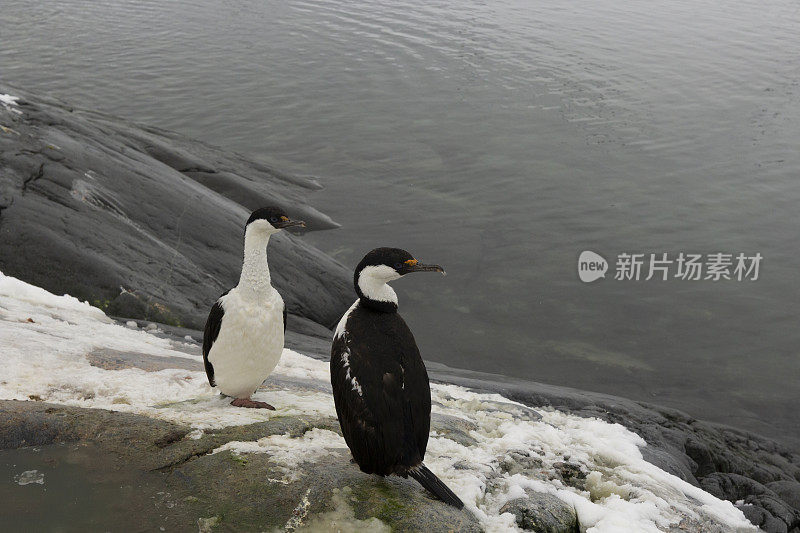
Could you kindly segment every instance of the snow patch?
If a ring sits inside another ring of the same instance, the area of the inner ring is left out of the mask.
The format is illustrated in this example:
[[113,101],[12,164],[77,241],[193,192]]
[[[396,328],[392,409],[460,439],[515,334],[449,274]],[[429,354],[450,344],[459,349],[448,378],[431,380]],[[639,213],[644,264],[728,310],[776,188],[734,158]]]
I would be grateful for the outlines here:
[[[725,524],[730,531],[756,530],[731,503],[717,498],[645,461],[639,449],[647,444],[642,438],[618,424],[610,424],[595,418],[582,418],[551,409],[538,409],[542,420],[522,420],[508,415],[521,405],[496,394],[478,394],[453,385],[432,384],[434,411],[452,415],[460,412],[478,425],[470,434],[480,445],[467,447],[445,438],[434,437],[430,439],[425,460],[428,467],[456,492],[479,518],[488,531],[516,530],[512,516],[498,512],[511,499],[524,497],[526,489],[553,494],[576,509],[581,526],[593,533],[614,533],[626,531],[654,532],[679,523],[682,517]],[[579,464],[581,471],[586,473],[585,489],[566,485],[555,473],[557,463]],[[520,456],[531,461],[522,461],[521,472],[512,473],[507,462],[519,461]],[[509,409],[496,411],[504,402]]]
[[197,440],[201,439],[204,435],[204,431],[199,429],[195,429],[186,435],[186,438],[188,438],[192,440]]
[[[468,421],[467,434],[478,444],[467,446],[440,435],[431,435],[424,463],[455,491],[487,531],[517,531],[513,515],[499,511],[509,500],[525,496],[527,490],[550,493],[575,508],[583,530],[591,533],[648,532],[674,528],[685,518],[719,525],[726,531],[756,531],[733,504],[719,499],[645,461],[640,451],[646,441],[620,425],[593,418],[583,418],[550,409],[535,409],[542,418],[530,416],[531,409],[497,394],[476,393],[454,385],[432,384],[433,412]],[[192,426],[197,431],[261,422],[273,416],[335,417],[328,364],[286,349],[273,375],[276,380],[313,381],[312,388],[261,389],[253,396],[277,406],[277,411],[235,408],[211,389],[204,374],[201,355],[175,350],[170,340],[114,323],[99,310],[68,296],[57,296],[0,273],[0,339],[3,374],[0,378],[0,399],[24,400],[34,396],[47,402],[136,413]],[[228,450],[236,454],[265,453],[291,477],[303,471],[302,464],[337,454],[347,446],[336,432],[315,428],[302,436],[272,435],[253,442],[230,442],[213,452]],[[198,370],[171,368],[150,373],[136,367],[111,370],[91,366],[89,355],[100,348],[156,358],[182,358],[194,361]],[[559,473],[559,464],[572,464],[582,483],[571,482]],[[359,524],[379,529],[386,524],[372,522]],[[202,433],[193,431],[188,438],[200,438]]]
[[17,100],[19,100],[19,97],[8,95],[10,94],[0,94],[0,103],[4,104],[5,105],[12,105],[16,106],[17,104]]
[[5,109],[17,115],[21,115],[23,113],[16,107],[18,106],[17,101],[20,98],[18,97],[7,94],[0,94],[0,104],[2,104]]
[[314,428],[299,437],[292,437],[288,434],[280,435],[273,435],[254,441],[247,442],[241,441],[232,441],[212,451],[212,455],[228,450],[235,454],[260,453],[266,453],[270,455],[270,460],[280,466],[288,477],[287,482],[298,478],[297,472],[300,465],[306,462],[315,462],[332,455],[338,450],[346,449],[347,445],[340,435],[332,431],[318,428]]
[[100,309],[93,307],[87,302],[83,302],[69,295],[57,296],[41,288],[26,283],[13,277],[6,276],[0,271],[0,298],[6,298],[10,306],[18,309],[26,304],[42,308],[42,312],[55,311],[61,313],[66,311],[83,318],[109,323],[113,322]]
[[[262,422],[273,416],[294,416],[303,415],[336,416],[331,395],[315,391],[258,391],[253,398],[257,400],[263,398],[279,408],[275,411],[235,408],[208,385],[200,353],[195,355],[174,349],[171,341],[151,334],[146,331],[116,324],[99,310],[70,296],[58,296],[0,273],[0,341],[4,371],[0,381],[0,399],[28,400],[31,396],[52,403],[135,413],[189,425],[200,430]],[[152,372],[136,368],[108,370],[91,365],[88,355],[99,349],[141,354],[158,358],[181,358],[196,362],[197,371],[173,368]],[[307,377],[311,359],[286,349],[275,373],[286,372],[286,376]],[[318,368],[312,373],[320,380],[325,374],[324,369]]]
[[14,479],[17,484],[21,486],[32,484],[37,484],[44,485],[44,473],[42,473],[37,470],[29,470],[15,476]]

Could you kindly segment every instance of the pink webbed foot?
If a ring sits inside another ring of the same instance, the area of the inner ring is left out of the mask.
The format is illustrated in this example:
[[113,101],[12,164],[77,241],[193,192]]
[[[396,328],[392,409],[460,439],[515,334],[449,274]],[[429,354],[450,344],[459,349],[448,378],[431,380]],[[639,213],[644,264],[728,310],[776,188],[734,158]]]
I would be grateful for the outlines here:
[[232,406],[248,408],[257,408],[264,409],[275,410],[275,407],[265,402],[256,401],[246,398],[235,398],[231,403]]

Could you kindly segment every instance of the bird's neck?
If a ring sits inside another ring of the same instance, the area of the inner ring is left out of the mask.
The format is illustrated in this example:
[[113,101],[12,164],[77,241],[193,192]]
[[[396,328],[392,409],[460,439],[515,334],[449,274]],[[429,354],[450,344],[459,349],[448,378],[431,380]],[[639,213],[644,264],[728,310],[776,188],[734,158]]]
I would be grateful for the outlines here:
[[393,289],[382,279],[367,275],[360,275],[357,285],[357,289],[361,302],[366,306],[374,310],[385,312],[396,312],[398,308],[398,300],[397,295]]
[[244,258],[239,282],[237,287],[244,298],[260,299],[267,298],[272,292],[271,280],[267,256],[267,249],[270,237],[270,233],[252,231],[248,229],[245,234],[244,251]]
[[370,309],[376,311],[384,313],[397,313],[398,309],[398,305],[396,302],[375,300],[361,295],[360,300],[361,304]]

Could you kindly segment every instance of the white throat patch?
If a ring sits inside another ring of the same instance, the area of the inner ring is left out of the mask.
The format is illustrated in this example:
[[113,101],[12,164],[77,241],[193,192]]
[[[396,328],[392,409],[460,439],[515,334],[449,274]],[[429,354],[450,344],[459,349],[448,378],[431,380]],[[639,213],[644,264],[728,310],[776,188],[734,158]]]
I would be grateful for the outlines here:
[[248,235],[252,235],[255,237],[260,236],[271,235],[280,231],[280,230],[272,226],[268,221],[261,219],[252,222],[246,227],[245,234],[246,241]]
[[375,266],[367,266],[359,273],[358,284],[359,288],[364,295],[369,299],[381,302],[389,302],[397,304],[398,300],[395,291],[386,283],[401,277],[396,271],[387,265],[379,265]]

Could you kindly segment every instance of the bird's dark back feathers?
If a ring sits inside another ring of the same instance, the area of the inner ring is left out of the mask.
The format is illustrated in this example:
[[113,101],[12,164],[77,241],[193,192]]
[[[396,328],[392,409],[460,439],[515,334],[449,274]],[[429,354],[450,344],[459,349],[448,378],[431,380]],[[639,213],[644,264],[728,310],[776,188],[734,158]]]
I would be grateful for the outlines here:
[[355,460],[363,471],[382,475],[395,474],[406,476],[409,469],[420,464],[424,458],[430,427],[430,389],[426,370],[411,332],[401,317],[397,313],[387,314],[376,311],[359,304],[349,315],[344,334],[337,337],[332,345],[331,376],[335,403],[343,434]]

